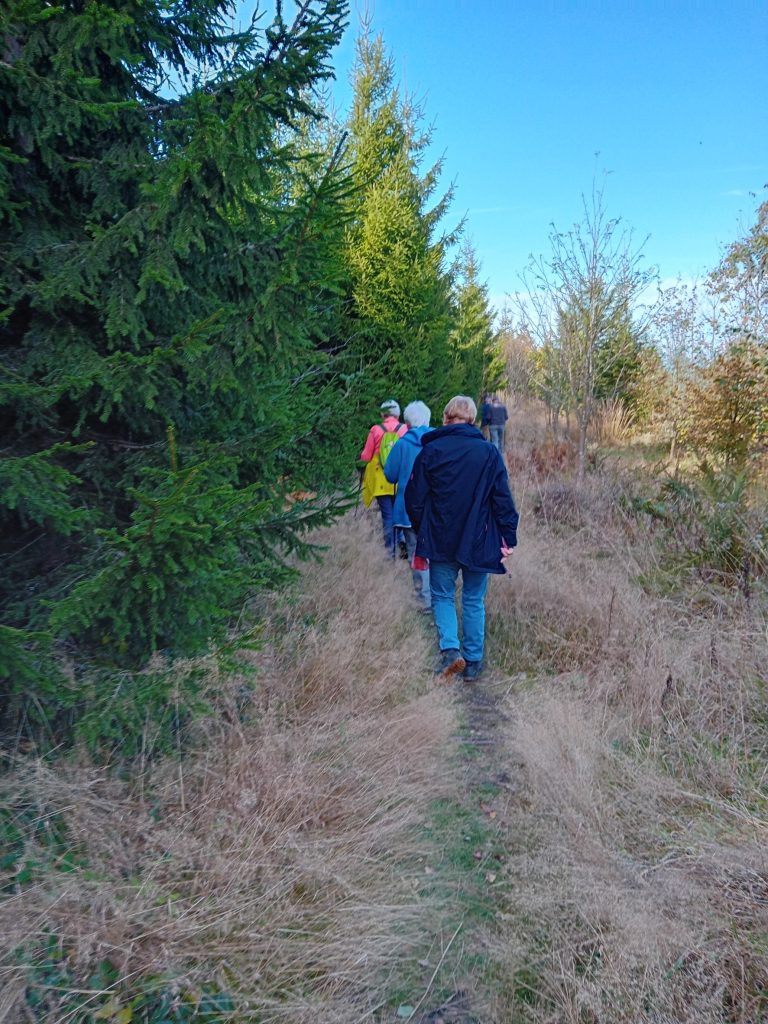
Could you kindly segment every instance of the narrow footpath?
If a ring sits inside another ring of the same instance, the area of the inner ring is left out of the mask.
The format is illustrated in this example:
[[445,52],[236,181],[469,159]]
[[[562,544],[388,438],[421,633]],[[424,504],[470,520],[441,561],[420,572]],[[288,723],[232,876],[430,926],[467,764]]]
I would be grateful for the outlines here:
[[438,962],[424,961],[423,994],[416,1004],[399,1006],[397,1018],[424,1024],[495,1024],[494,991],[499,981],[498,967],[487,947],[486,934],[504,903],[504,869],[511,807],[521,796],[520,765],[510,764],[505,754],[504,727],[511,719],[504,707],[516,680],[489,667],[480,679],[470,684],[459,678],[448,684],[458,707],[459,728],[454,737],[457,744],[456,774],[458,783],[455,805],[439,809],[435,833],[445,852],[441,870],[447,874],[446,894],[455,904],[456,927],[439,953]]

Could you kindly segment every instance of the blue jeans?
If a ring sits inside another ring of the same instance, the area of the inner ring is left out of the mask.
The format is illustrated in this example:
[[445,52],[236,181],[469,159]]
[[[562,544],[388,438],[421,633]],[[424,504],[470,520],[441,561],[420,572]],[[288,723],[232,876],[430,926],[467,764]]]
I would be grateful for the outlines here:
[[504,425],[490,425],[489,429],[491,442],[503,455],[504,449],[504,445],[505,429]]
[[393,517],[394,495],[378,495],[376,498],[380,511],[381,515],[384,544],[389,555],[393,558],[395,557],[394,538]]
[[[485,611],[484,602],[489,574],[462,569],[457,563],[446,563],[430,561],[430,582],[433,614],[439,637],[440,650],[459,649],[467,661],[477,662],[482,660],[484,648]],[[462,599],[463,643],[459,643],[455,594],[456,580],[460,570],[462,574]]]

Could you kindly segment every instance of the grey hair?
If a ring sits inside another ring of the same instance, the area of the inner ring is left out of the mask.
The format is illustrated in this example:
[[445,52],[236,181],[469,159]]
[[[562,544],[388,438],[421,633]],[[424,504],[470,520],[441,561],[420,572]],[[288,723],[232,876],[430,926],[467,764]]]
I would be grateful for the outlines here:
[[470,423],[474,423],[477,415],[477,408],[473,399],[467,396],[459,395],[452,398],[445,407],[444,412],[444,418],[463,420]]
[[406,406],[403,416],[406,423],[411,427],[430,426],[431,412],[424,402],[416,400]]
[[387,400],[382,402],[380,408],[383,414],[385,412],[399,418],[400,414],[400,407],[396,400]]

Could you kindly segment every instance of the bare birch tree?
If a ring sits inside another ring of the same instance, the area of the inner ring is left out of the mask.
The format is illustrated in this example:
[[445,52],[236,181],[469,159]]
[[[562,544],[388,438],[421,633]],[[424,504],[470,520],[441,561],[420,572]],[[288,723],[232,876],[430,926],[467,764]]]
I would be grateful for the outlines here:
[[589,195],[582,195],[583,219],[566,232],[559,232],[553,224],[549,237],[551,250],[549,255],[531,259],[523,279],[527,291],[521,301],[521,314],[531,335],[540,347],[545,361],[551,363],[548,374],[559,382],[559,390],[565,387],[565,408],[574,412],[579,428],[578,453],[579,480],[583,479],[586,463],[588,429],[595,415],[600,377],[626,357],[627,348],[645,329],[646,316],[641,304],[642,294],[654,277],[655,270],[643,267],[642,245],[635,247],[632,231],[618,218],[610,218],[605,209],[604,188],[594,181]]

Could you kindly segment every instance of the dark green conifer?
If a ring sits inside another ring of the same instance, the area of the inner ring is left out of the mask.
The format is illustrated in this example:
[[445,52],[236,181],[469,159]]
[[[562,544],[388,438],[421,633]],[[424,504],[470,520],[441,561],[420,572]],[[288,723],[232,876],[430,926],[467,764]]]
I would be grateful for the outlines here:
[[365,30],[359,39],[354,79],[354,101],[349,123],[351,157],[360,198],[356,200],[348,233],[347,255],[350,280],[350,346],[370,368],[371,394],[399,394],[404,400],[417,395],[433,402],[444,396],[451,364],[449,337],[451,328],[450,279],[446,267],[446,250],[454,236],[439,235],[438,226],[450,200],[450,192],[430,208],[440,170],[439,163],[423,174],[419,168],[431,135],[418,129],[421,112],[401,96],[395,83],[392,59],[387,56],[381,37],[373,38]]
[[454,268],[453,301],[453,328],[450,336],[452,363],[447,390],[478,396],[484,391],[494,391],[500,386],[505,374],[504,360],[493,324],[494,314],[489,302],[487,285],[479,281],[480,267],[473,245],[465,240]]
[[286,511],[285,493],[299,489],[326,493],[338,486],[338,467],[319,460],[305,441],[309,435],[330,439],[334,424],[327,409],[337,384],[323,344],[333,323],[328,298],[341,284],[346,179],[338,158],[303,146],[297,122],[314,117],[313,90],[330,74],[329,55],[343,30],[346,0],[303,0],[291,25],[279,13],[270,28],[231,31],[232,4],[223,0],[119,0],[111,5],[79,0],[53,6],[41,0],[10,0],[0,12],[0,308],[0,426],[4,441],[0,462],[0,614],[7,625],[0,671],[18,688],[44,660],[40,636],[77,643],[78,657],[139,664],[153,649],[189,653],[206,646],[259,584],[274,583],[283,553],[302,544],[302,529],[318,518],[299,504]]

